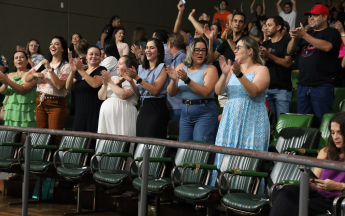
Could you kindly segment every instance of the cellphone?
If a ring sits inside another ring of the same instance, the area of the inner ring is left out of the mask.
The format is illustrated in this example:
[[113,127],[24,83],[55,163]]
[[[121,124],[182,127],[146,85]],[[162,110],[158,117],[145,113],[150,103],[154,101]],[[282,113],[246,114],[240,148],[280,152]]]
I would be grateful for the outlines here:
[[47,68],[42,64],[38,69],[36,72],[41,72]]
[[[310,178],[316,179],[319,179],[311,170],[307,168],[306,171],[308,174],[309,172]],[[301,172],[304,172],[304,167],[301,167],[299,168]]]
[[186,3],[186,1],[184,0],[182,0],[182,5],[185,5]]

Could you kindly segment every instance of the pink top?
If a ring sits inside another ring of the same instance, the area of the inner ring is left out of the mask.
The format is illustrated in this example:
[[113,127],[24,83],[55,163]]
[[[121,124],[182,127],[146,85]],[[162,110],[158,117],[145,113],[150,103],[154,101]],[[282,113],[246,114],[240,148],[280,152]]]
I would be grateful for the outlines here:
[[341,45],[338,58],[343,58],[345,55],[345,47],[344,43],[341,43]]
[[129,47],[127,43],[119,42],[117,45],[117,46],[119,53],[120,57],[122,57],[129,54]]

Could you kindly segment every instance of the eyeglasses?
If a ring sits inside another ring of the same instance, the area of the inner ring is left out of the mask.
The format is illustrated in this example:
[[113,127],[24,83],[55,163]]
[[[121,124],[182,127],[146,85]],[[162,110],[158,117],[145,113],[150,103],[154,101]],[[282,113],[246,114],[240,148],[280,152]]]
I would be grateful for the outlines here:
[[226,6],[226,4],[220,4],[220,6]]
[[29,47],[33,47],[38,48],[40,46],[38,45],[29,45]]
[[194,48],[194,52],[199,54],[201,51],[201,53],[205,53],[208,51],[205,49],[200,49],[196,48],[195,50]]
[[244,46],[239,45],[235,47],[234,51],[238,50]]
[[312,18],[310,17],[316,18],[320,16],[322,14],[311,14],[307,17],[310,18]]

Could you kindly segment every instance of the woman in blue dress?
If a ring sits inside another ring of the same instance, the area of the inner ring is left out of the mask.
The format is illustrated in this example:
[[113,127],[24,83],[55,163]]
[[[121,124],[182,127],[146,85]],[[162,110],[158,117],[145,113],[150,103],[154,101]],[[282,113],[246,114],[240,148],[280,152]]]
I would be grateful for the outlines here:
[[[256,150],[267,151],[268,149],[270,134],[270,127],[267,112],[265,105],[265,97],[270,80],[270,76],[267,67],[263,66],[263,61],[260,56],[259,44],[253,39],[249,37],[244,37],[238,42],[234,51],[235,55],[235,62],[231,67],[231,60],[226,61],[223,55],[220,58],[220,66],[222,70],[222,74],[215,87],[215,92],[219,95],[227,92],[228,99],[225,104],[221,121],[219,127],[216,139],[216,145],[221,146]],[[222,162],[223,154],[217,153],[215,160],[215,164],[219,168]],[[214,185],[217,177],[217,172],[213,172],[210,184]]]

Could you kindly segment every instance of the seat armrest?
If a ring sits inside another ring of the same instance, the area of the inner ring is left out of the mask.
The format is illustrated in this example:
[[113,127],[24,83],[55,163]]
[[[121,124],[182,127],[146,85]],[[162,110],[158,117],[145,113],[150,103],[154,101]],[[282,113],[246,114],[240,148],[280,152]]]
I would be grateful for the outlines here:
[[[150,157],[149,160],[149,162],[164,162],[162,163],[167,162],[172,162],[172,159],[170,158],[162,158],[154,157]],[[143,159],[143,157],[137,157],[136,160],[138,161],[142,161]]]
[[300,154],[318,154],[319,152],[319,150],[317,149],[301,148],[289,148],[286,150],[290,151],[294,151],[299,153]]
[[251,170],[240,170],[236,172],[238,174],[242,176],[246,176],[259,177],[267,177],[268,175],[268,173],[266,172],[259,172]]
[[37,149],[57,149],[58,148],[57,145],[32,145],[32,148]]
[[72,153],[94,153],[94,150],[93,149],[89,149],[77,148],[69,148],[68,151]]
[[197,169],[195,168],[205,169],[216,170],[217,168],[217,166],[215,165],[211,165],[204,163],[180,163],[180,166],[184,167],[189,166],[192,168]]
[[300,181],[290,180],[281,180],[280,183],[285,184],[294,185],[299,186],[300,185]]
[[0,146],[13,146],[20,147],[24,145],[22,143],[10,142],[2,142],[1,141]]
[[103,156],[103,155],[111,157],[131,157],[132,155],[132,153],[126,152],[118,152],[120,153],[114,152],[98,152],[97,156],[98,155],[99,156]]

